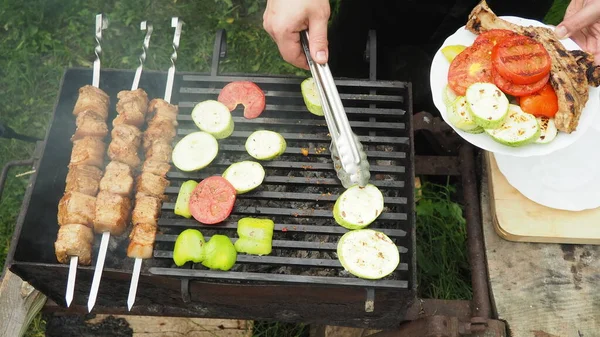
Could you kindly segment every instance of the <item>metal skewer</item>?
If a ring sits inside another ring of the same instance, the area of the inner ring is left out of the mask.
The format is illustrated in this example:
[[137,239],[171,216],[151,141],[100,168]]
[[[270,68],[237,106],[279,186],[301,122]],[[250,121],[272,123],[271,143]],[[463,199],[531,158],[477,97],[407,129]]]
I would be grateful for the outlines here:
[[[100,59],[102,52],[101,45],[102,35],[102,31],[108,27],[108,19],[102,14],[96,14],[95,31],[95,37],[96,43],[95,52],[96,58],[93,64],[93,74],[92,85],[99,88],[100,76],[100,69],[101,63]],[[66,292],[65,297],[67,307],[70,307],[74,296],[74,289],[78,263],[78,256],[71,256]]]
[[[138,66],[132,87],[132,90],[136,90],[139,84],[140,79],[144,63],[146,59],[147,53],[149,46],[150,38],[153,30],[153,26],[145,21],[143,21],[140,26],[140,30],[147,30],[143,43],[142,49],[142,53],[139,58],[141,64]],[[129,312],[135,301],[136,292],[139,279],[139,274],[141,269],[141,265],[142,259],[136,258],[135,262],[127,301],[128,305]]]

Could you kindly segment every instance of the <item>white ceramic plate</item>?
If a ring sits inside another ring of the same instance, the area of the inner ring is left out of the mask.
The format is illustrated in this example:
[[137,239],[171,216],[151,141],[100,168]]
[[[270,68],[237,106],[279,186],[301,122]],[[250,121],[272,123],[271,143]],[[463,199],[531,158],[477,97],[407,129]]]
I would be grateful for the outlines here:
[[509,183],[529,199],[537,203],[551,208],[572,211],[578,211],[600,207],[600,161],[598,157],[600,153],[600,131],[592,128],[583,135],[579,141],[567,147],[556,151],[551,156],[539,156],[524,158],[507,155],[495,154],[496,161],[501,172],[507,179]]
[[[465,45],[469,46],[474,42],[476,35],[466,30],[464,25],[454,34],[447,38],[434,57],[430,72],[430,83],[434,104],[440,112],[442,117],[461,137],[475,146],[494,153],[522,157],[547,155],[572,144],[582,136],[591,125],[595,124],[594,120],[598,110],[600,110],[600,88],[590,87],[589,99],[582,113],[577,129],[570,134],[560,132],[554,141],[548,144],[532,144],[515,148],[498,143],[485,133],[479,134],[471,134],[457,129],[448,121],[446,109],[443,99],[443,91],[447,83],[447,76],[450,64],[441,53],[441,49],[448,45]],[[502,16],[506,21],[525,26],[548,26],[538,21],[509,16]],[[569,50],[581,49],[574,41],[567,39],[562,41],[563,45]],[[600,130],[600,123],[593,128]]]

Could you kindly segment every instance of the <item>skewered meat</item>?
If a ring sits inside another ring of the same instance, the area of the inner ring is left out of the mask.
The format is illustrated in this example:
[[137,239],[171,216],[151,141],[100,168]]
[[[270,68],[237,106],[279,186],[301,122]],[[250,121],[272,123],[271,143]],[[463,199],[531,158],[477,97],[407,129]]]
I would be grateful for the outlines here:
[[139,88],[132,91],[125,90],[118,93],[118,101],[116,107],[118,115],[113,121],[113,126],[121,124],[127,124],[139,128],[144,124],[148,105],[148,98],[146,92]]
[[103,167],[104,159],[104,153],[106,146],[104,142],[100,138],[94,137],[84,137],[80,139],[73,141],[73,145],[70,163],[71,166],[78,165],[89,165],[99,167],[99,168]]
[[95,216],[93,220],[94,230],[97,233],[102,233],[108,230],[113,235],[118,236],[124,233],[127,227],[130,218],[131,202],[129,198],[101,190],[98,194],[96,199]]
[[155,197],[138,192],[136,195],[136,204],[132,213],[132,221],[134,228],[139,224],[146,224],[150,225],[157,226],[157,221],[160,215],[161,204],[161,200]]
[[176,120],[178,113],[178,106],[171,104],[160,98],[157,98],[150,101],[148,108],[149,113],[148,116],[149,124],[151,124],[151,120],[157,121],[164,120],[169,120],[173,122],[173,126],[177,126]]
[[133,258],[139,258],[144,259],[151,258],[152,256],[154,241],[156,236],[157,228],[155,225],[143,223],[138,223],[140,224],[135,225],[129,237],[130,241],[127,251],[127,256]]
[[163,141],[156,141],[146,150],[146,160],[151,161],[167,163],[171,160],[171,156],[173,150],[170,144]]
[[142,167],[142,172],[149,173],[151,173],[158,176],[165,177],[171,167],[171,165],[166,162],[157,161],[146,159]]
[[166,178],[146,172],[142,172],[137,178],[136,182],[137,190],[138,192],[161,199],[164,197],[164,193],[166,189],[169,185],[169,182]]
[[492,29],[508,29],[535,39],[543,45],[550,55],[552,62],[550,81],[558,97],[558,110],[554,119],[557,129],[566,133],[571,133],[576,129],[582,111],[589,97],[588,71],[580,67],[574,54],[566,50],[551,29],[543,27],[536,27],[530,26],[526,27],[514,24],[499,18],[491,11],[486,2],[482,0],[470,13],[466,28],[473,33],[477,34]]
[[96,167],[86,165],[70,166],[66,179],[66,183],[65,192],[79,192],[87,195],[94,196],[97,194],[102,176],[102,171]]
[[100,138],[104,138],[108,133],[108,128],[105,120],[102,116],[95,112],[91,110],[86,110],[78,114],[76,120],[76,130],[74,134],[71,139],[73,140],[80,139],[86,136],[96,137]]
[[116,139],[120,140],[125,144],[137,150],[141,142],[142,138],[142,133],[137,127],[130,125],[124,124],[120,124],[115,126],[111,132],[112,142]]
[[105,92],[98,88],[91,85],[87,85],[79,88],[79,96],[74,108],[73,113],[75,116],[79,115],[82,111],[90,110],[95,112],[99,115],[103,117],[104,121],[108,116],[110,102],[110,98]]
[[127,165],[116,161],[111,161],[106,167],[104,175],[100,181],[100,190],[112,193],[126,197],[128,197],[132,194],[134,181],[131,168]]
[[143,146],[146,151],[150,148],[153,142],[159,141],[170,144],[176,136],[176,128],[172,124],[170,120],[163,120],[148,125],[143,137]]
[[141,162],[138,152],[138,148],[141,142],[141,131],[134,126],[123,124],[119,124],[114,127],[111,133],[112,139],[108,149],[108,155],[111,160],[121,162],[126,164],[133,168],[138,166]]
[[81,224],[67,224],[59,227],[57,238],[54,245],[55,249],[55,254],[59,262],[65,264],[69,263],[69,256],[79,256],[78,263],[82,265],[90,265],[94,237],[93,230],[85,225]]
[[68,224],[83,224],[91,227],[93,224],[94,211],[96,206],[96,198],[79,192],[66,192],[59,202],[58,209],[58,224],[62,226]]

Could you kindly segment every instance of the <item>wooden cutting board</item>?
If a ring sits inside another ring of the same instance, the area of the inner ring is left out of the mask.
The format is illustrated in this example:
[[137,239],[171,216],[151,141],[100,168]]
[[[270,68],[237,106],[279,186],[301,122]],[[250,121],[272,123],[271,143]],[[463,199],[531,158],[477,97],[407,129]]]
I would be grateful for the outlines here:
[[499,169],[492,153],[486,151],[485,155],[489,179],[490,203],[495,230],[503,238],[510,241],[583,244],[600,244],[600,208],[576,212],[553,209],[534,202],[524,196],[517,190],[510,185]]

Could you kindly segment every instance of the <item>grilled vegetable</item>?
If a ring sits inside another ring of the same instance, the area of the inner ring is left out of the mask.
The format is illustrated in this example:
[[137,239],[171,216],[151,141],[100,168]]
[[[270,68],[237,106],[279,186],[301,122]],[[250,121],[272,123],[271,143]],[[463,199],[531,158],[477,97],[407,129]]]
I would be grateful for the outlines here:
[[516,147],[525,145],[536,141],[540,135],[540,129],[536,117],[530,114],[523,112],[519,106],[510,104],[508,115],[504,123],[499,127],[495,129],[485,129],[485,132],[489,134],[495,141],[508,146]]
[[209,165],[214,159],[218,153],[218,143],[214,136],[208,133],[202,131],[198,131],[189,134],[182,138],[175,146],[172,153],[172,161],[175,166],[182,171],[194,171],[199,170]]
[[477,124],[473,118],[469,109],[465,96],[461,96],[455,100],[454,104],[448,106],[447,114],[449,119],[450,123],[459,129],[467,132],[474,133],[474,134],[483,132],[483,128]]
[[226,271],[233,267],[237,259],[237,252],[231,240],[226,235],[213,235],[208,242],[205,243],[204,248],[204,260],[202,261],[202,265],[210,269],[216,269]]
[[267,255],[271,253],[272,249],[272,241],[274,226],[274,222],[269,219],[243,218],[238,221],[237,233],[239,238],[234,245],[238,253],[244,253],[256,255]]
[[499,127],[504,121],[507,115],[509,102],[505,94],[497,87],[491,83],[476,83],[468,87],[466,94],[466,101],[471,112],[473,119],[477,124],[486,129],[493,129]]
[[369,225],[382,213],[384,205],[384,197],[380,190],[372,184],[368,184],[362,188],[356,185],[349,188],[339,196],[334,205],[333,212],[334,218],[339,225],[349,229],[360,229]]
[[453,105],[455,101],[458,97],[447,84],[445,87],[442,95],[444,104],[448,107],[449,106]]
[[462,45],[449,45],[442,48],[441,51],[444,56],[448,61],[448,62],[452,62],[457,55],[458,55],[467,48],[466,46]]
[[248,81],[235,81],[226,85],[220,92],[217,100],[222,103],[231,111],[232,111],[236,108],[238,104],[242,104],[244,107],[244,117],[248,119],[256,118],[262,113],[265,108],[265,94],[255,83]]
[[248,153],[254,158],[258,160],[269,160],[274,159],[284,153],[287,145],[285,140],[282,135],[276,132],[267,130],[259,130],[252,133],[248,138],[245,144],[245,147]]
[[512,96],[519,97],[523,96],[530,95],[542,89],[548,82],[550,74],[538,81],[531,84],[518,84],[514,83],[507,79],[503,78],[494,68],[492,71],[492,82],[505,93]]
[[204,237],[200,231],[193,229],[186,229],[179,234],[174,245],[173,258],[174,261],[177,266],[182,266],[187,262],[201,263],[205,258],[204,249],[205,241]]
[[530,95],[520,97],[519,102],[521,109],[525,112],[532,114],[537,117],[543,117],[554,118],[558,110],[558,99],[555,91],[550,83],[547,83],[541,90]]
[[491,71],[492,67],[490,53],[493,47],[493,43],[487,40],[482,40],[479,42],[475,43],[456,56],[450,65],[448,75],[448,83],[450,87],[457,95],[464,96],[468,87],[474,83],[483,82],[491,82]]
[[518,36],[518,34],[510,30],[506,29],[493,29],[483,32],[476,37],[474,43],[485,39],[493,43],[494,46],[498,44],[501,41],[509,37]]
[[234,123],[230,111],[223,103],[213,100],[206,100],[195,105],[194,109],[192,111],[191,116],[194,122],[199,129],[212,135],[217,139],[221,139],[229,137],[234,132]]
[[265,176],[265,171],[260,163],[249,161],[242,161],[240,162],[234,163],[225,170],[222,176],[232,184],[238,194],[242,194],[250,191],[262,184]]
[[229,216],[233,208],[236,198],[236,190],[227,180],[219,176],[211,176],[201,181],[192,192],[189,203],[190,212],[196,220],[204,224],[215,224],[223,221]]
[[346,270],[357,277],[367,279],[379,279],[389,275],[396,269],[400,261],[399,251],[397,247],[394,243],[388,236],[381,232],[369,229],[361,229],[348,232],[341,237],[337,247],[337,253],[339,261]]
[[304,80],[301,84],[301,90],[304,102],[308,110],[315,115],[320,116],[324,116],[324,113],[322,109],[322,105],[318,91],[315,83],[314,78],[311,77]]
[[543,45],[532,38],[517,34],[511,37],[508,37],[499,42],[492,50],[491,57],[493,66],[500,76],[513,83],[522,85],[531,84],[539,81],[546,77],[550,72],[551,66],[551,61],[549,53]]
[[191,215],[189,207],[189,202],[191,194],[198,184],[195,180],[188,180],[181,185],[176,202],[174,209],[174,213],[178,215],[182,216],[186,218],[191,218]]
[[555,139],[558,133],[558,131],[554,122],[554,119],[545,117],[537,117],[537,120],[540,127],[540,135],[535,142],[539,144],[545,144],[549,143]]

